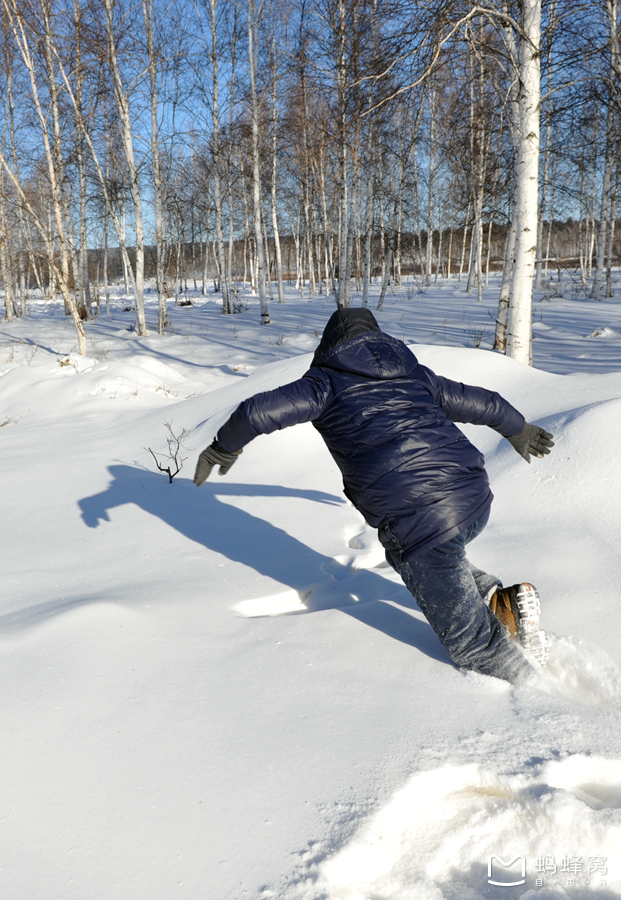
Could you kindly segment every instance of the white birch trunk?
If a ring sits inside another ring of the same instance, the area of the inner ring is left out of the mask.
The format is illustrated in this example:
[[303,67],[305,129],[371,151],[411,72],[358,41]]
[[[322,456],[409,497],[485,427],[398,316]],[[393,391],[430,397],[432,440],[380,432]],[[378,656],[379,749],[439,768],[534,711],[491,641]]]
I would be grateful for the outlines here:
[[382,310],[386,293],[390,280],[390,271],[392,266],[393,252],[392,242],[389,244],[386,256],[386,264],[384,269],[382,283],[379,297],[377,305],[377,312]]
[[453,218],[451,217],[450,227],[448,248],[447,253],[447,272],[446,274],[447,280],[450,280],[451,276],[452,252],[453,236]]
[[104,222],[103,231],[103,270],[104,288],[106,308],[106,315],[110,316],[110,297],[108,273],[108,205],[105,200]]
[[468,278],[466,290],[469,294],[470,293],[474,284],[474,267],[476,240],[476,234],[477,234],[474,223],[471,232],[468,261]]
[[[14,172],[19,179],[19,164],[14,119],[14,111],[12,69],[7,53],[6,62],[7,71],[6,76],[7,109],[9,121],[9,126]],[[19,225],[20,240],[24,242],[27,240],[27,231],[23,207],[19,203],[17,206],[17,214]],[[2,246],[5,254],[7,253],[8,243],[8,232],[6,232],[6,215],[3,211],[3,216],[4,228],[6,235]],[[12,305],[10,302],[7,306],[7,319],[9,309],[11,309],[11,318],[13,314]],[[26,315],[25,305],[21,315]],[[4,151],[4,139],[3,141],[3,153]]]
[[519,123],[515,130],[516,146],[516,174],[515,205],[517,216],[516,245],[515,261],[512,276],[506,352],[508,356],[527,365],[531,363],[533,277],[536,257],[538,206],[539,120],[540,88],[540,44],[541,0],[521,0],[521,24],[523,32],[520,36],[518,49],[519,71],[518,103],[519,107]]
[[[121,236],[120,244],[122,247],[126,247],[126,204],[125,199],[122,199],[119,217],[119,224],[122,237]],[[129,298],[129,292],[130,266],[127,254],[122,254],[122,264],[124,283],[124,296]]]
[[[235,283],[233,279],[233,262],[235,251],[233,181],[233,174],[232,155],[229,151],[227,163],[228,224],[229,228],[227,263],[227,278],[231,308],[235,313],[235,300],[238,292],[237,273]],[[229,107],[229,132],[233,135],[234,127],[235,103],[236,55],[238,30],[237,25],[237,19],[239,8],[237,3],[234,8],[234,16],[231,40]],[[233,295],[231,298],[231,290]]]
[[149,90],[151,125],[150,135],[155,209],[156,265],[156,287],[158,299],[158,333],[163,334],[168,323],[167,299],[164,282],[165,225],[163,191],[163,183],[159,150],[158,117],[157,64],[153,28],[153,0],[142,0],[143,18],[146,32],[149,76]]
[[340,193],[339,216],[339,268],[337,304],[342,308],[347,308],[350,304],[349,262],[348,255],[351,223],[349,205],[348,177],[347,114],[346,101],[347,78],[346,57],[348,36],[346,32],[346,0],[338,0],[338,17],[336,25],[336,33],[338,48],[337,75],[337,86],[339,117],[339,189]]
[[275,257],[278,292],[278,303],[285,303],[282,263],[282,254],[278,222],[276,195],[277,177],[277,168],[276,123],[274,120],[273,150],[272,171],[272,185],[271,208],[272,221],[275,249]]
[[[11,294],[11,281],[9,271],[9,262],[8,258],[9,246],[9,231],[7,223],[5,196],[5,173],[3,168],[0,171],[0,266],[2,274],[5,299],[5,317],[7,321],[13,321],[13,306]],[[4,156],[4,146],[2,150]]]
[[485,285],[487,287],[489,284],[489,273],[491,253],[491,243],[493,223],[493,218],[491,215],[490,218],[488,228],[487,250],[486,255]]
[[517,218],[514,208],[506,240],[503,274],[496,320],[494,350],[504,353],[506,349],[506,333],[509,304],[511,280],[514,262],[517,225]]
[[272,260],[270,250],[269,238],[268,238],[265,218],[262,214],[263,238],[265,251],[266,265],[266,281],[270,302],[273,302],[274,299],[272,281]]
[[217,40],[216,8],[217,0],[209,0],[210,14],[211,47],[209,52],[212,70],[213,111],[211,145],[212,143],[215,222],[218,266],[223,305],[222,311],[225,315],[233,312],[232,305],[230,301],[222,224],[222,207],[220,177],[220,140],[219,133],[220,129],[219,114],[219,60]]
[[279,230],[277,204],[278,138],[277,78],[276,26],[274,22],[272,31],[271,42],[272,88],[272,157],[271,190],[271,212],[278,295],[278,304],[285,303],[282,264],[282,255]]
[[[612,102],[608,109],[607,118],[605,159],[599,221],[597,229],[597,242],[596,263],[592,287],[592,298],[601,301],[604,289],[605,265],[605,258],[607,247],[607,234],[610,205],[612,171],[614,162],[613,155],[613,148],[614,144],[612,135],[613,119]],[[592,234],[595,236],[595,227]]]
[[80,233],[79,248],[77,256],[77,266],[79,274],[78,282],[81,294],[80,303],[83,314],[88,318],[91,313],[91,303],[89,269],[88,264],[87,189],[87,168],[85,154],[85,141],[82,129],[83,118],[82,114],[84,83],[84,73],[82,63],[82,48],[81,44],[82,16],[79,0],[74,0],[73,4],[76,41],[74,50],[75,58],[76,101],[78,106],[78,131],[76,152],[79,184],[80,206]]
[[617,124],[618,110],[614,98],[616,93],[615,88],[619,75],[619,47],[617,34],[618,22],[618,0],[606,0],[610,48],[610,60],[608,105],[606,123],[606,140],[605,161],[602,190],[597,246],[597,258],[592,290],[593,299],[601,300],[604,290],[605,258],[608,248],[607,235],[613,190],[612,181],[613,167],[616,161],[615,133]]
[[299,228],[299,213],[298,216],[297,223],[294,224],[289,208],[289,217],[295,249],[296,273],[295,289],[300,290],[300,282],[301,278],[300,273],[300,251]]
[[[372,245],[373,215],[375,198],[374,197],[374,179],[371,173],[368,172],[366,182],[365,211],[365,230],[363,256],[362,304],[363,308],[368,305],[368,292],[370,280]],[[371,168],[371,161],[368,162],[369,168]],[[372,135],[370,134],[368,139],[372,140]]]
[[208,248],[209,244],[208,239],[207,226],[205,226],[204,245],[204,251],[202,255],[202,285],[201,292],[203,296],[207,295],[208,262]]
[[587,284],[586,273],[586,251],[583,240],[584,225],[582,215],[581,215],[578,232],[579,248],[579,258],[580,274],[582,287],[586,289]]
[[120,130],[126,163],[128,168],[131,194],[134,212],[134,222],[136,241],[135,251],[136,255],[134,277],[134,286],[136,313],[136,332],[139,337],[147,334],[144,306],[144,235],[142,202],[137,165],[135,161],[131,120],[129,110],[129,98],[124,88],[119,67],[113,19],[114,8],[116,0],[101,0],[105,11],[105,29],[107,40],[108,63],[112,79],[117,110],[121,127]]
[[[319,232],[315,232],[314,249],[315,255],[317,262],[317,268],[318,284],[317,288],[319,296],[323,294],[324,275],[322,271],[321,250],[321,241]],[[327,272],[326,274],[325,282],[327,285]]]
[[612,256],[615,230],[617,197],[616,192],[612,199],[612,205],[611,214],[608,231],[608,245],[607,254],[606,277],[606,298],[612,298]]
[[[553,164],[552,171],[550,198],[550,213],[549,223],[546,240],[544,273],[547,278],[551,249],[551,242],[553,230],[554,216],[555,209],[554,205],[555,201],[555,193],[554,189],[555,179],[555,167]],[[560,274],[560,264],[557,259],[558,270]],[[559,276],[559,285],[560,283],[560,275]]]
[[425,281],[427,286],[430,286],[432,273],[433,253],[434,218],[433,211],[436,159],[435,158],[436,154],[435,139],[435,88],[431,89],[429,97],[430,117],[430,138],[429,182],[428,201],[427,220],[428,224],[426,248],[426,266]]
[[[325,174],[323,156],[323,147],[321,147],[319,157],[319,169],[323,225],[324,241],[327,271],[330,282],[330,290],[338,303],[338,288],[336,283],[334,271],[332,237],[328,218],[325,179]],[[326,286],[326,293],[329,291]]]
[[[66,191],[65,166],[63,156],[61,117],[59,105],[59,93],[56,77],[54,46],[52,33],[51,6],[43,0],[40,4],[41,16],[44,27],[44,43],[49,95],[49,106],[51,110],[52,132],[52,147],[56,172],[56,181],[57,199],[61,206],[64,229],[64,237],[66,253],[61,253],[61,264],[66,288],[70,291],[71,276],[74,275],[73,282],[78,284],[78,292],[72,291],[81,319],[86,318],[86,312],[81,304],[79,285],[79,271],[76,248],[72,233],[72,221]],[[65,302],[65,313],[70,314],[70,307]]]
[[462,237],[459,272],[458,279],[461,283],[464,268],[467,239],[469,227],[470,208],[470,204],[469,202],[467,213],[462,232]]
[[544,219],[546,210],[549,181],[550,157],[551,131],[549,116],[546,128],[546,141],[544,153],[544,159],[542,185],[537,234],[536,266],[535,273],[535,287],[540,290],[542,286],[542,275],[544,263],[543,239]]
[[248,19],[249,67],[251,95],[252,142],[253,158],[253,216],[257,266],[256,277],[260,303],[261,315],[261,323],[269,326],[270,320],[266,295],[265,272],[265,256],[262,233],[261,210],[261,189],[259,139],[259,107],[256,82],[257,60],[258,47],[257,42],[258,23],[257,18],[256,0],[248,0]]

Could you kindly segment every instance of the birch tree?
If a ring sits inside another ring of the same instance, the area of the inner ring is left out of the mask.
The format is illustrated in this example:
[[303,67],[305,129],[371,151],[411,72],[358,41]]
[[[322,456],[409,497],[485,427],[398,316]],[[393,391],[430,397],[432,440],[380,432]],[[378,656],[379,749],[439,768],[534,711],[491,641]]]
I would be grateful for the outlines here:
[[158,333],[163,334],[168,323],[167,298],[164,281],[165,233],[164,190],[160,156],[158,116],[159,104],[158,81],[158,55],[155,50],[154,29],[153,0],[142,0],[142,8],[147,50],[147,60],[149,77],[150,135],[151,163],[152,167],[155,217],[156,255],[156,287],[158,298]]
[[260,112],[257,85],[258,33],[258,14],[256,0],[248,0],[248,55],[251,97],[252,147],[252,180],[253,220],[256,257],[256,279],[259,296],[262,324],[269,325],[270,321],[266,292],[265,253],[262,228],[262,203],[261,180],[260,147],[259,135],[260,125]]
[[[278,50],[277,33],[277,25],[279,21],[275,12],[270,25],[270,32],[268,36],[269,46],[269,62],[271,78],[271,119],[272,141],[271,180],[271,212],[275,257],[278,292],[278,303],[284,303],[284,291],[280,234],[278,218],[277,186],[278,180],[278,129],[279,125],[278,104],[278,83],[280,55],[282,51]],[[284,26],[282,19],[279,25]]]
[[531,365],[533,277],[536,259],[537,238],[539,139],[541,0],[520,0],[520,29],[518,37],[518,120],[514,128],[515,154],[515,188],[516,240],[515,257],[511,281],[506,353],[510,358]]
[[220,134],[219,81],[219,65],[220,59],[218,41],[218,29],[217,12],[218,0],[209,0],[209,13],[210,35],[209,55],[212,73],[212,125],[211,144],[213,167],[215,223],[219,276],[223,305],[223,313],[228,314],[233,312],[233,308],[229,288],[228,271],[225,259],[224,241],[222,224],[221,157]]
[[613,171],[616,164],[618,151],[617,122],[619,112],[618,101],[618,83],[621,72],[620,67],[621,59],[619,51],[618,22],[619,13],[618,0],[605,0],[610,61],[607,89],[607,106],[605,140],[604,167],[602,182],[599,224],[597,236],[597,256],[592,289],[592,297],[600,301],[604,291],[605,279],[605,259],[608,248],[607,231],[612,231],[612,218],[610,214],[614,205],[612,201],[614,192]]
[[130,112],[129,92],[125,87],[122,76],[115,30],[114,14],[117,7],[116,0],[100,0],[105,14],[105,32],[107,43],[107,63],[109,68],[120,126],[120,130],[129,177],[129,185],[133,204],[135,237],[135,250],[134,287],[136,314],[136,333],[143,337],[147,332],[144,305],[144,237],[143,208],[138,166],[135,159],[134,142]]

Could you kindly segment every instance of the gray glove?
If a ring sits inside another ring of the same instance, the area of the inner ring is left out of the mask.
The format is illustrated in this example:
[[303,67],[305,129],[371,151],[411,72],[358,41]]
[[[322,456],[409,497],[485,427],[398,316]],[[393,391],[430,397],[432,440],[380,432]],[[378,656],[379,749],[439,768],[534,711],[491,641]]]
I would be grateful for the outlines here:
[[531,454],[540,458],[549,453],[554,445],[552,438],[554,436],[538,426],[526,423],[521,432],[516,435],[507,438],[517,452],[529,463]]
[[223,475],[227,474],[242,452],[242,450],[232,452],[227,451],[220,447],[215,439],[211,445],[201,452],[197,465],[194,478],[194,484],[198,486],[202,485],[209,477],[215,465],[219,465],[219,475]]

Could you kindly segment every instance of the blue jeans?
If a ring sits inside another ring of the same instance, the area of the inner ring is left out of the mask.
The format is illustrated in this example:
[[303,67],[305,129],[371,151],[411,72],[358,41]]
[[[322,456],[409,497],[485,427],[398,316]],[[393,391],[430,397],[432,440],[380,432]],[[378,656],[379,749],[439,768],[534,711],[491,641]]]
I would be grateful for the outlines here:
[[485,602],[496,587],[503,587],[500,580],[472,566],[466,558],[465,546],[483,530],[489,518],[489,508],[478,520],[452,539],[406,562],[400,563],[387,559],[401,576],[405,584],[455,664],[465,669],[515,682],[532,672],[532,668],[514,642],[509,639],[505,630]]

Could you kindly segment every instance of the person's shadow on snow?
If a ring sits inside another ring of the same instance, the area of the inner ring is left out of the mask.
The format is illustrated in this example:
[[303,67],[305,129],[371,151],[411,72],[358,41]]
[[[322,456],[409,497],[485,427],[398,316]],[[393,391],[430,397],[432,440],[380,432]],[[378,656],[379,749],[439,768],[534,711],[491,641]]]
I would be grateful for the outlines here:
[[353,571],[307,546],[280,528],[225,501],[227,497],[264,497],[267,504],[271,498],[299,498],[329,506],[341,505],[344,501],[340,497],[314,490],[301,490],[277,486],[232,483],[216,476],[198,489],[189,479],[176,479],[172,485],[156,473],[126,465],[114,465],[109,468],[112,480],[107,490],[79,501],[82,518],[88,527],[94,528],[109,520],[108,510],[130,503],[157,517],[189,539],[236,562],[252,568],[298,592],[307,612],[336,608],[393,638],[417,648],[432,658],[447,662],[449,658],[428,624],[382,600],[390,599],[409,609],[419,609],[406,588],[395,584],[368,570]]

